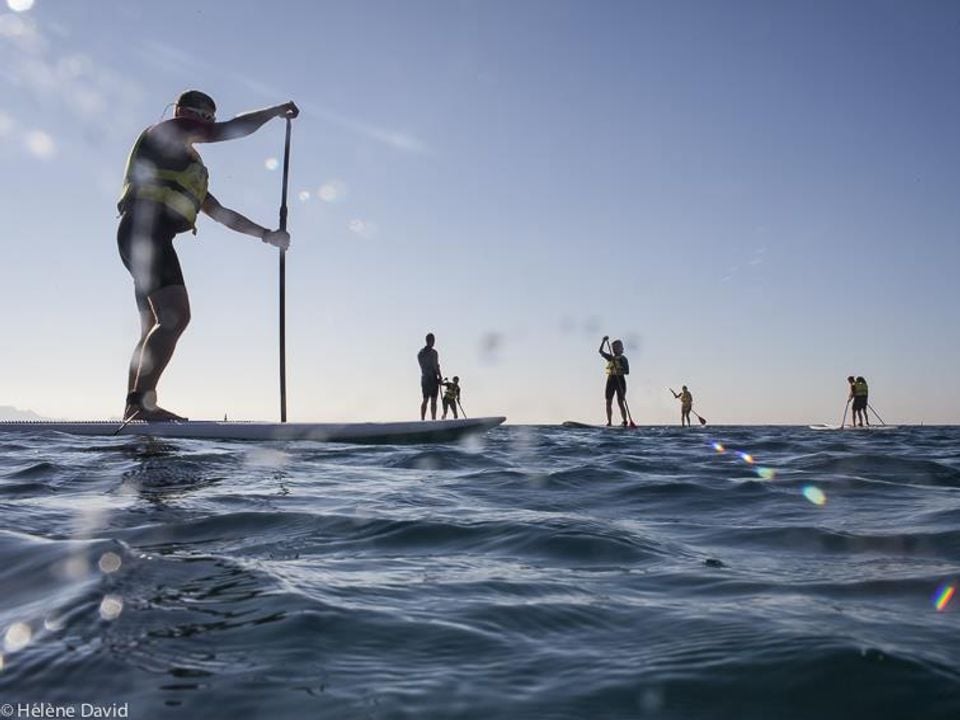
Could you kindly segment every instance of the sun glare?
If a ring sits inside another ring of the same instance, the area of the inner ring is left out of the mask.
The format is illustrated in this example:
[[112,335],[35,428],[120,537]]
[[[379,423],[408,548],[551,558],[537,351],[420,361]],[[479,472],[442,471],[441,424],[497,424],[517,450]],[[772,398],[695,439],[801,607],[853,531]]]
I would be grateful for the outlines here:
[[34,0],[7,0],[7,4],[10,9],[15,12],[24,12],[30,10],[34,4]]

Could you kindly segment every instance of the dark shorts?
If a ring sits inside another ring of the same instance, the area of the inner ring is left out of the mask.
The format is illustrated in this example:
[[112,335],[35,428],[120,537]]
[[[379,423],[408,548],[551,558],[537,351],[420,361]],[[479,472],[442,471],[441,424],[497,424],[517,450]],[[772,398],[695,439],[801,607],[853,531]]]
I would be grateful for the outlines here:
[[435,377],[423,376],[421,379],[421,383],[422,395],[424,399],[436,399],[439,393],[440,385],[439,379]]
[[180,264],[172,242],[178,233],[185,231],[182,221],[172,219],[153,203],[142,203],[125,213],[121,219],[117,235],[118,248],[122,262],[133,277],[137,305],[140,310],[146,311],[150,308],[147,298],[156,291],[169,286],[184,286],[184,281]]
[[610,401],[616,394],[620,400],[622,399],[626,391],[626,381],[624,376],[620,375],[610,375],[607,379],[605,390],[605,398]]
[[853,405],[852,407],[853,411],[865,411],[867,407],[868,396],[855,396],[853,400]]

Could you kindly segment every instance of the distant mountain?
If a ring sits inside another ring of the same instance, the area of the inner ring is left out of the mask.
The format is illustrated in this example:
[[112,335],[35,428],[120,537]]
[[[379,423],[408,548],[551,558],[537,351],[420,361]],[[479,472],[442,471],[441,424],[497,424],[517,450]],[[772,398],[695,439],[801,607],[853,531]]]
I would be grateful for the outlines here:
[[47,419],[31,410],[21,410],[12,406],[0,405],[0,421],[5,420],[25,421],[42,420]]

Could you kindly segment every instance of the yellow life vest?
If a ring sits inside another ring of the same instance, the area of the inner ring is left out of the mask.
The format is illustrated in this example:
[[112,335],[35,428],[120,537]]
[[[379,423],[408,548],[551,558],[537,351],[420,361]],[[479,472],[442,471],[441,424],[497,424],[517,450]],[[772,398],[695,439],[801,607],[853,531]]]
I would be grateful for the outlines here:
[[853,386],[854,396],[868,396],[868,384],[864,381],[856,381]]
[[185,219],[191,227],[195,225],[197,215],[206,198],[208,190],[208,172],[197,152],[191,152],[192,160],[186,167],[180,170],[170,170],[157,167],[138,159],[138,152],[147,132],[146,129],[138,139],[130,153],[128,160],[118,208],[123,212],[127,204],[132,200],[141,199],[150,200],[163,205]]
[[625,374],[621,356],[614,356],[613,359],[608,361],[606,365],[606,374],[608,375],[621,376]]
[[451,401],[456,400],[459,390],[459,386],[453,383],[445,383],[445,389],[443,397],[445,400],[449,400]]

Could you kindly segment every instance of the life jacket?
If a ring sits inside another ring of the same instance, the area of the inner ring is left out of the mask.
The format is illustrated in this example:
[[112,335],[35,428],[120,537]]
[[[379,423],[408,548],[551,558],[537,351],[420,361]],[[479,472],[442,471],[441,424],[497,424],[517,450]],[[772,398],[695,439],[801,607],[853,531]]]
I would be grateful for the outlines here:
[[452,383],[444,383],[445,387],[443,398],[450,401],[456,400],[459,394],[459,385]]
[[693,399],[692,394],[688,391],[682,391],[680,399],[683,406],[692,406]]
[[143,199],[158,203],[180,216],[195,230],[196,217],[207,196],[208,188],[208,172],[198,153],[190,148],[189,154],[190,160],[184,168],[177,170],[161,168],[149,160],[140,158],[140,149],[150,129],[149,127],[140,136],[132,148],[127,163],[118,209],[121,213],[125,212],[132,201]]
[[625,375],[625,365],[623,356],[615,356],[606,363],[606,375],[622,376]]
[[864,381],[858,381],[854,383],[853,389],[854,395],[859,397],[864,396],[868,396],[868,384]]

